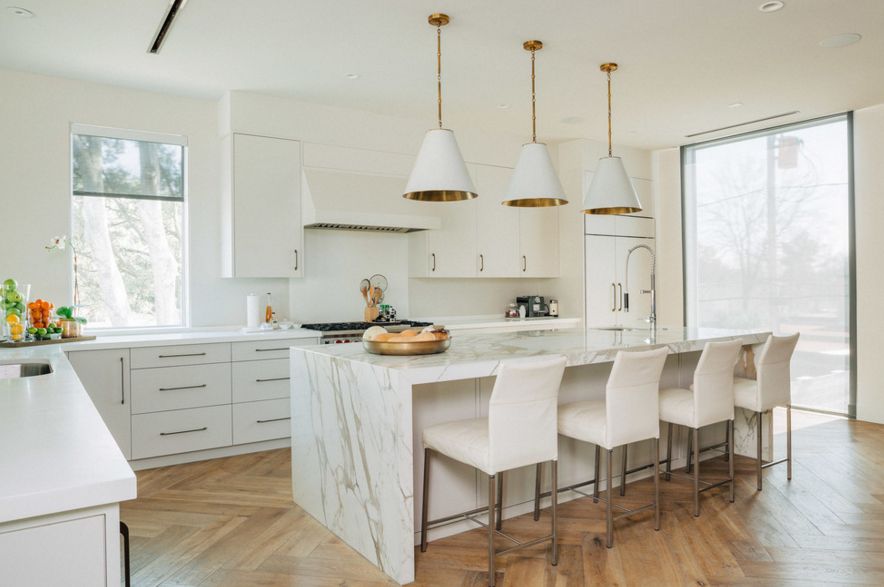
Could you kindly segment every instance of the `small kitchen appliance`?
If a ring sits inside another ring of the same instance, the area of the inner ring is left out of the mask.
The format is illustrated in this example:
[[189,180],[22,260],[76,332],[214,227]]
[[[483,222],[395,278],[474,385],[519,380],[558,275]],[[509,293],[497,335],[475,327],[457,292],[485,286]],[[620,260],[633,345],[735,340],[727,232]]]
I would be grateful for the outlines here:
[[518,296],[516,299],[516,306],[525,308],[525,316],[529,318],[542,317],[546,317],[550,316],[550,312],[548,304],[546,304],[543,296],[531,295],[533,296]]

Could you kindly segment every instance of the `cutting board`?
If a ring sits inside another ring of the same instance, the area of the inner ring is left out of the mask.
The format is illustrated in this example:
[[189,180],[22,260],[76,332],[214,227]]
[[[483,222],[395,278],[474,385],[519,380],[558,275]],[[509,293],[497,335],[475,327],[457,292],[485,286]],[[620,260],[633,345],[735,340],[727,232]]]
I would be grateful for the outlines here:
[[77,337],[74,337],[58,339],[21,341],[17,342],[7,341],[0,343],[0,348],[15,348],[37,346],[75,342],[87,341],[96,339],[96,336],[81,336]]

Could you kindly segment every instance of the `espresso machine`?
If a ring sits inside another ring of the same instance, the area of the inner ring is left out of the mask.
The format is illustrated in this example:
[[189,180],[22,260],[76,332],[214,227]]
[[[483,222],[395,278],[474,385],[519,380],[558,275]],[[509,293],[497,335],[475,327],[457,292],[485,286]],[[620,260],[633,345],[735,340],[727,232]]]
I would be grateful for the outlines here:
[[532,296],[518,296],[516,299],[516,305],[520,308],[525,307],[524,315],[528,318],[545,317],[550,317],[550,309],[543,296],[530,295]]

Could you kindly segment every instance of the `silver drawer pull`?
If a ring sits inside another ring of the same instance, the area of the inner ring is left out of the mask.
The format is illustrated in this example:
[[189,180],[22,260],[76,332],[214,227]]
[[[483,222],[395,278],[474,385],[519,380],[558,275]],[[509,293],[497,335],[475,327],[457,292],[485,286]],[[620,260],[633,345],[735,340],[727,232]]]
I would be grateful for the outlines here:
[[263,352],[280,351],[284,351],[288,350],[288,347],[283,347],[281,348],[269,348],[265,349],[261,348],[255,349],[256,352]]
[[183,354],[163,355],[158,355],[158,358],[168,358],[187,357],[204,356],[208,353],[204,352],[199,353],[187,353]]
[[257,420],[256,422],[260,424],[280,421],[289,420],[292,418],[290,417],[283,417],[279,418],[263,420]]
[[290,377],[280,377],[276,378],[272,378],[260,379],[261,378],[254,380],[257,382],[272,382],[279,381],[290,380]]
[[169,391],[182,390],[193,389],[206,388],[208,384],[202,384],[200,385],[184,386],[176,387],[162,388],[158,388],[159,391]]
[[163,436],[174,435],[193,432],[206,431],[208,427],[204,427],[192,429],[178,431],[172,432],[161,432],[160,435]]

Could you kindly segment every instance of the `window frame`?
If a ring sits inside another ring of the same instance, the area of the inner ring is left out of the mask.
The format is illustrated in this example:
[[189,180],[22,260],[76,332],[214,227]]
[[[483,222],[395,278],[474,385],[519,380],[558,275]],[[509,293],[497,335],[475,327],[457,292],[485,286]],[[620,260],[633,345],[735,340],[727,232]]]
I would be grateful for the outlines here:
[[[78,123],[71,123],[68,130],[69,184],[70,208],[68,234],[73,235],[74,220],[72,210],[74,197],[114,197],[163,201],[180,201],[182,205],[181,254],[181,323],[176,325],[141,326],[123,327],[119,326],[105,327],[92,327],[87,324],[87,329],[104,334],[134,334],[139,333],[178,332],[191,328],[190,278],[189,212],[189,145],[188,136],[182,135],[120,128]],[[74,188],[74,165],[73,140],[74,135],[87,135],[112,139],[159,143],[180,146],[182,150],[181,170],[182,174],[182,198],[161,197],[148,197],[129,194],[76,194]],[[70,294],[73,300],[73,264],[70,264],[68,275],[71,289]]]
[[854,132],[854,111],[846,111],[813,118],[764,128],[683,145],[679,147],[681,204],[682,282],[683,326],[688,327],[689,321],[688,230],[688,219],[687,185],[685,174],[689,151],[695,148],[735,142],[789,130],[816,126],[830,120],[843,118],[847,126],[848,196],[848,289],[849,311],[848,316],[849,338],[849,381],[847,418],[856,419],[857,389],[857,311],[855,205]]

